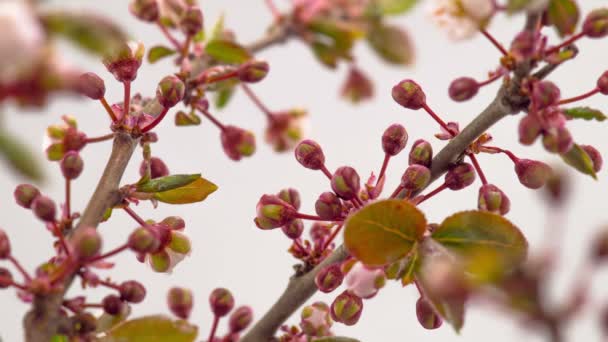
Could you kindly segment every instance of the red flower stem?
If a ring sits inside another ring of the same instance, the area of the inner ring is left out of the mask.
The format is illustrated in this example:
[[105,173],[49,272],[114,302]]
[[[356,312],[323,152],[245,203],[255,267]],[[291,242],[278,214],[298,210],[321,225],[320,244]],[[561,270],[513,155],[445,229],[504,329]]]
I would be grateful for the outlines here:
[[416,279],[415,278],[414,283],[415,285],[420,295],[420,296],[424,298],[425,297],[421,287]]
[[228,79],[236,77],[238,74],[239,73],[235,70],[223,74],[216,77],[207,79],[205,80],[203,76],[203,82],[207,84],[223,81]]
[[10,285],[19,289],[23,291],[27,291],[27,290],[26,286],[25,286],[21,284],[19,284],[13,281],[10,281]]
[[559,51],[559,50],[572,44],[578,40],[579,39],[585,36],[585,33],[581,31],[581,32],[578,33],[572,36],[563,42],[556,46],[552,47],[545,51],[545,55],[549,55]]
[[377,185],[385,174],[386,170],[388,166],[389,161],[391,157],[391,155],[385,153],[385,155],[378,178],[377,179],[376,185]]
[[423,197],[419,202],[418,200],[418,205],[422,203],[427,200],[436,195],[447,188],[447,186],[444,182],[443,184],[436,188],[436,189],[425,195]]
[[71,216],[71,180],[66,178],[65,181],[65,210],[64,208],[65,213],[65,217],[68,221],[69,220]]
[[160,30],[163,34],[169,41],[174,47],[176,50],[180,50],[181,49],[181,45],[180,44],[177,40],[167,29],[159,20],[157,23],[157,24]]
[[327,249],[334,240],[341,230],[343,226],[343,224],[339,224],[334,230],[331,235],[327,241],[324,245],[322,250],[324,251],[327,250]]
[[479,176],[481,180],[483,185],[489,184],[488,183],[484,173],[481,168],[476,157],[473,153],[469,153],[468,155],[472,162],[475,168],[477,173]]
[[82,305],[84,306],[82,307],[87,308],[103,308],[103,305],[98,303],[86,303]]
[[130,113],[130,109],[131,89],[131,83],[130,81],[127,81],[123,82],[124,93],[123,108],[123,114],[120,120],[124,122],[124,121],[129,114]]
[[187,57],[192,39],[192,36],[188,35],[186,38],[186,39],[180,52],[183,57]]
[[31,281],[31,277],[29,274],[15,258],[11,255],[9,255],[8,259],[22,275],[26,281],[27,282]]
[[424,110],[444,129],[448,132],[453,136],[455,136],[456,135],[442,119],[427,105],[429,104],[424,103],[423,106]]
[[226,129],[224,125],[212,115],[209,111],[205,110],[201,110],[201,113],[208,119],[216,126],[222,131],[223,131]]
[[59,228],[56,222],[54,222],[53,225],[53,232],[59,240],[62,248],[65,252],[68,257],[69,258],[71,254],[66,241],[65,240],[63,233],[59,231]]
[[478,82],[478,86],[481,87],[482,87],[491,83],[502,77],[504,74],[505,73],[501,70],[491,77],[484,81],[480,82]]
[[249,86],[243,83],[241,87],[249,98],[253,101],[256,106],[266,115],[269,120],[273,120],[273,113],[269,109],[260,99],[251,89]]
[[327,169],[325,165],[322,165],[320,170],[326,175],[326,177],[330,180],[332,179],[332,175],[330,171]]
[[113,139],[115,135],[115,133],[110,133],[105,135],[97,137],[89,138],[86,139],[86,143],[94,143],[101,142]]
[[102,254],[88,260],[87,263],[91,263],[106,259],[122,252],[128,249],[129,248],[127,243],[124,244],[104,254]]
[[501,52],[503,56],[507,56],[508,55],[508,51],[502,46],[502,44],[497,41],[489,32],[484,29],[480,29],[480,31],[496,48]]
[[497,152],[506,154],[514,163],[517,163],[519,160],[520,159],[511,152],[512,151],[507,150],[497,147],[488,146],[484,146],[484,148],[492,151],[496,151]]
[[54,274],[53,277],[48,278],[50,279],[51,284],[55,284],[57,281],[62,280],[65,276],[70,274],[73,273],[75,264],[73,263],[71,258],[67,258],[61,266],[62,267],[59,272]]
[[355,196],[351,201],[356,207],[362,207],[363,205],[363,203],[360,198],[356,195]]
[[103,280],[99,280],[99,284],[109,288],[114,289],[118,291],[120,290],[120,287],[117,285],[109,281]]
[[276,6],[273,0],[265,0],[265,2],[267,6],[271,12],[275,19],[275,20],[279,20],[281,17],[282,16],[280,12]]
[[220,318],[219,316],[215,315],[214,316],[214,317],[211,330],[207,341],[214,341],[215,336],[218,325]]
[[128,206],[123,208],[137,223],[144,227],[148,226],[148,224],[136,213],[129,207]]
[[145,133],[151,130],[159,124],[164,118],[168,112],[169,110],[169,108],[163,108],[163,111],[149,124],[143,128],[141,130],[142,133]]
[[114,112],[111,107],[108,103],[104,96],[99,100],[103,106],[113,122],[117,122],[118,120]]
[[581,95],[566,99],[563,99],[558,102],[558,105],[562,105],[582,100],[592,96],[600,92],[600,91],[597,87],[592,90]]
[[318,216],[305,214],[301,213],[296,213],[295,217],[298,218],[306,220],[321,221],[328,221],[323,219]]
[[402,185],[399,185],[394,191],[391,195],[390,198],[396,198],[403,189],[404,189]]
[[307,255],[308,255],[308,251],[303,247],[299,241],[299,239],[293,239],[294,245],[303,253]]

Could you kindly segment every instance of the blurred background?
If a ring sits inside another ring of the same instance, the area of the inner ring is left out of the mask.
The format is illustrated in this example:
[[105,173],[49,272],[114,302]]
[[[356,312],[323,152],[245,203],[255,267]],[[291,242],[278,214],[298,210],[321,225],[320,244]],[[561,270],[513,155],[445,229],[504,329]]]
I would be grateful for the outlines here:
[[[291,153],[277,154],[262,142],[263,116],[243,94],[239,92],[231,104],[216,115],[226,123],[234,123],[256,132],[259,141],[257,155],[234,164],[221,150],[218,130],[205,120],[200,127],[174,127],[171,116],[156,129],[161,141],[152,146],[153,155],[163,158],[173,173],[201,173],[220,188],[203,203],[184,206],[161,205],[155,211],[147,202],[136,208],[143,218],[161,219],[174,214],[186,219],[186,232],[193,242],[193,253],[170,274],[156,274],[128,253],[115,258],[117,269],[105,273],[117,281],[136,279],[147,285],[148,295],[144,303],[133,306],[133,316],[168,312],[165,301],[166,290],[176,285],[192,288],[196,302],[191,320],[200,326],[201,336],[207,336],[212,320],[206,297],[214,287],[227,287],[234,293],[237,303],[253,306],[256,317],[260,317],[283,291],[296,263],[286,251],[290,243],[279,230],[262,232],[253,223],[256,202],[263,193],[274,193],[289,186],[301,190],[303,212],[313,213],[315,197],[330,187],[323,174],[300,167]],[[323,145],[329,170],[346,164],[357,168],[362,178],[379,169],[383,158],[380,142],[382,131],[392,123],[402,123],[410,134],[410,144],[418,138],[427,138],[437,152],[445,143],[432,138],[438,127],[426,114],[402,109],[391,100],[390,88],[403,78],[413,78],[424,88],[430,105],[447,121],[459,121],[462,128],[493,99],[498,83],[484,88],[472,101],[456,104],[446,94],[452,79],[466,75],[482,80],[497,63],[500,54],[480,35],[469,41],[453,43],[429,21],[424,0],[414,11],[391,21],[409,30],[416,47],[416,62],[412,68],[398,68],[382,64],[363,43],[357,47],[358,64],[376,82],[376,98],[356,107],[337,97],[348,68],[344,65],[334,72],[321,66],[304,45],[296,41],[264,51],[258,57],[268,61],[272,68],[266,80],[252,87],[272,110],[301,106],[310,110],[309,136]],[[510,160],[501,155],[482,155],[479,160],[490,182],[500,186],[510,198],[513,206],[507,217],[522,229],[529,240],[532,254],[549,243],[560,243],[559,270],[548,296],[558,301],[564,298],[580,265],[584,262],[593,233],[608,222],[606,170],[599,173],[597,182],[570,169],[572,194],[561,212],[549,211],[542,194],[519,185]],[[416,289],[391,282],[372,300],[366,301],[361,321],[351,328],[335,323],[333,332],[366,341],[543,341],[544,335],[523,329],[521,323],[483,303],[471,304],[460,337],[446,324],[440,330],[428,331],[419,326],[415,316]],[[59,123],[61,114],[75,115],[82,130],[92,137],[109,133],[107,116],[98,102],[59,97],[43,111],[26,111],[10,106],[2,108],[4,124],[42,156],[43,135],[48,124]],[[15,186],[25,180],[7,171],[0,173],[0,224],[10,235],[16,257],[31,271],[51,254],[51,237],[29,211],[15,205],[11,194]],[[245,44],[262,36],[273,18],[261,0],[201,0],[207,28],[224,12],[227,24]],[[559,85],[565,98],[591,90],[600,74],[608,68],[608,46],[605,41],[580,41],[581,54],[549,77]],[[127,11],[127,0],[88,1],[47,1],[45,6],[76,8],[109,16],[146,47],[166,42],[156,27],[135,20]],[[86,165],[82,176],[74,182],[73,208],[82,210],[94,189],[109,154],[111,143],[89,145],[82,153]],[[568,329],[568,341],[600,341],[597,311],[608,299],[605,289],[608,279],[606,271],[594,279],[592,300],[585,313]],[[455,211],[476,208],[478,183],[460,192],[446,192],[421,206],[430,222],[439,222]],[[511,149],[518,156],[561,164],[559,157],[546,153],[541,146],[525,147],[517,144],[517,117],[508,117],[490,130],[496,145]],[[21,319],[28,308],[10,291],[0,291],[0,336],[5,342],[22,340]],[[105,80],[109,102],[121,102],[122,88],[98,60],[60,43],[68,62],[97,73]],[[577,142],[594,146],[601,152],[608,151],[607,124],[580,120],[568,124]],[[174,70],[170,58],[154,65],[144,64],[133,86],[135,91],[152,96],[159,80]],[[100,226],[107,249],[121,244],[136,225],[124,212],[116,212],[110,221]],[[521,29],[523,18],[498,15],[487,29],[505,44]],[[45,163],[46,180],[40,189],[59,202],[63,197],[63,181],[57,164]],[[387,189],[396,187],[408,161],[405,154],[392,160],[388,173]],[[122,181],[136,182],[141,155],[136,153]],[[604,0],[581,0],[582,13],[607,4]],[[607,97],[594,96],[583,104],[605,110]],[[318,294],[312,299],[330,302],[335,295]],[[88,291],[89,298],[101,298],[106,291]],[[563,224],[566,234],[551,234]],[[287,323],[298,324],[300,312]],[[70,295],[80,292],[75,285]],[[276,1],[280,5],[288,5],[288,1]]]

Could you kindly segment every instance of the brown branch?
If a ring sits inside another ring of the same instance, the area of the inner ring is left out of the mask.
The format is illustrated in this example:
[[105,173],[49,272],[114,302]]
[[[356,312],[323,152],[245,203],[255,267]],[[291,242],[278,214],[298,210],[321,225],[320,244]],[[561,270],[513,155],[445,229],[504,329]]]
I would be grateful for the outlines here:
[[283,44],[287,42],[289,38],[294,37],[295,33],[290,22],[286,21],[276,26],[272,27],[265,36],[245,46],[250,52],[254,54],[274,45]]

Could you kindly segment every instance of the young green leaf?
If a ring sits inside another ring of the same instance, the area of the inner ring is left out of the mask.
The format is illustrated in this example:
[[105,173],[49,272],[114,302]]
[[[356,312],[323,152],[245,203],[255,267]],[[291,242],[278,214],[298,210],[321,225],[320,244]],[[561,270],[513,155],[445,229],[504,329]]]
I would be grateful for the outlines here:
[[407,33],[400,28],[396,26],[382,24],[378,22],[378,23],[372,25],[368,33],[367,39],[370,45],[377,54],[386,62],[399,65],[408,65],[413,63],[414,57],[413,45],[410,38]]
[[550,0],[550,2],[547,11],[547,16],[548,22],[556,28],[560,36],[566,36],[571,34],[574,32],[580,16],[579,10],[575,0]]
[[188,204],[203,201],[210,194],[217,190],[218,186],[201,177],[200,177],[198,179],[184,186],[170,190],[154,194],[154,198],[162,202],[170,204]]
[[16,171],[21,175],[35,181],[40,181],[43,177],[43,173],[39,163],[30,150],[22,143],[12,136],[3,131],[0,131],[0,157],[6,160],[7,163]]
[[589,175],[595,179],[597,179],[597,177],[593,166],[593,162],[589,155],[577,144],[574,144],[572,148],[567,152],[561,155],[562,158],[566,163],[584,174]]
[[416,0],[374,0],[371,5],[373,8],[375,13],[379,13],[383,15],[397,15],[402,14],[412,9],[420,1]]
[[177,175],[173,175],[152,179],[140,184],[137,184],[137,192],[154,193],[163,192],[182,187],[191,183],[200,178],[200,174],[194,174],[190,175],[182,174]]
[[147,316],[130,320],[120,324],[108,331],[106,335],[99,340],[102,342],[116,342],[127,341],[150,342],[194,342],[198,333],[198,327],[182,320],[174,320],[168,317],[160,315],[154,316]]
[[380,266],[394,262],[406,256],[413,248],[416,243],[423,235],[426,228],[426,220],[422,212],[409,202],[398,200],[390,199],[372,203],[366,206],[348,218],[345,223],[344,239],[345,245],[349,253],[364,264],[370,266]]
[[176,126],[187,126],[200,125],[201,123],[201,118],[197,115],[194,113],[190,113],[188,114],[182,111],[180,111],[176,113],[175,118],[175,122]]
[[522,10],[531,3],[531,0],[508,0],[507,5],[507,13],[512,14],[518,11]]
[[606,119],[606,115],[599,110],[588,107],[574,107],[576,108],[565,109],[564,114],[568,117],[574,119],[595,120],[599,121],[603,121]]
[[148,62],[152,64],[164,58],[175,54],[177,52],[176,51],[172,49],[165,46],[160,45],[156,45],[149,49],[148,56]]
[[247,61],[252,57],[249,51],[242,46],[237,43],[231,41],[225,40],[217,39],[211,41],[207,44],[205,48],[205,52],[214,59],[220,62],[228,63],[233,64],[239,64],[243,63]]

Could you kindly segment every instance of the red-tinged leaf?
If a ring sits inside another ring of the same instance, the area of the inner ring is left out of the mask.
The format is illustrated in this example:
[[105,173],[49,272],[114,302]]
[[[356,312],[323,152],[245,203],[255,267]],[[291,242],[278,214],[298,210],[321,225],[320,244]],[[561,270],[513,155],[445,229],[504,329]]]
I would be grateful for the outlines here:
[[345,223],[344,242],[349,253],[364,264],[370,266],[382,266],[397,261],[410,253],[419,239],[423,236],[426,226],[426,220],[422,212],[413,205],[406,201],[389,199],[371,203],[349,217]]
[[175,54],[177,52],[176,51],[172,49],[165,46],[160,45],[156,45],[149,49],[148,56],[148,62],[152,64],[162,59],[170,56]]
[[582,173],[589,175],[595,179],[598,179],[594,169],[594,165],[592,160],[588,154],[578,144],[574,144],[572,148],[567,152],[561,155],[562,158],[566,163]]
[[101,342],[125,342],[129,341],[146,342],[194,342],[198,333],[198,327],[182,320],[174,320],[168,317],[159,315],[138,318],[123,322],[107,332],[106,336],[100,339]]
[[161,192],[157,192],[154,196],[155,199],[162,202],[170,204],[188,204],[202,201],[207,198],[207,196],[217,190],[217,186],[209,181],[201,177],[198,178],[198,179],[184,186],[167,191]]
[[548,22],[556,28],[560,36],[566,36],[573,33],[579,20],[580,15],[578,7],[575,0],[550,0],[550,2],[547,11],[547,16]]
[[214,59],[220,62],[228,63],[233,64],[239,64],[243,63],[247,61],[252,57],[248,50],[242,46],[235,42],[226,40],[217,39],[209,42],[205,47],[205,52]]

